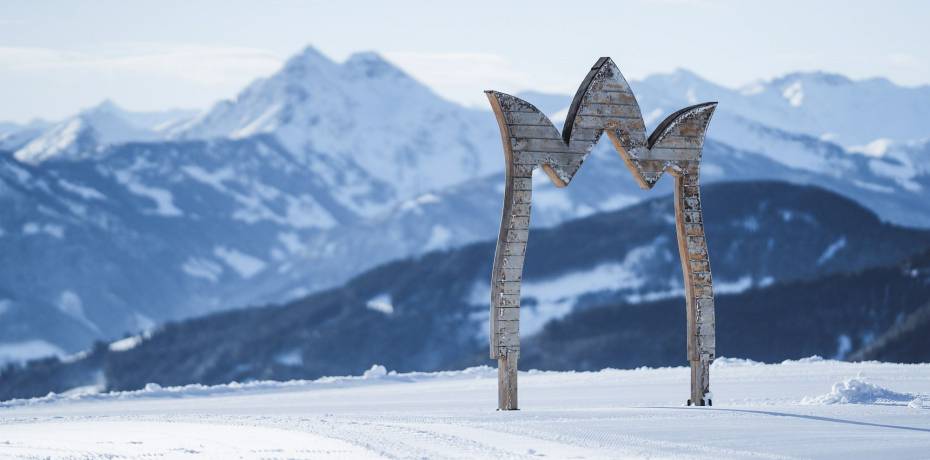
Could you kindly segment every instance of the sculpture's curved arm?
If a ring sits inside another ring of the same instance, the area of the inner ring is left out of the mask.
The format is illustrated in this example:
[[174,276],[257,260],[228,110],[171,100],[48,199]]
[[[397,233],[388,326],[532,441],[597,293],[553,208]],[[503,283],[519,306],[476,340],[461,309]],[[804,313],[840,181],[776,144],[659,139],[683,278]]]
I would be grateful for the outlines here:
[[[530,104],[517,98],[501,93],[489,91],[487,95],[499,124],[505,156],[505,189],[500,230],[493,263],[491,284],[490,339],[490,357],[495,360],[510,356],[515,360],[519,353],[519,321],[520,287],[530,219],[532,186],[532,173],[541,160],[545,160],[543,153],[526,149],[534,147],[538,150],[542,150],[539,145],[549,141],[560,142],[556,147],[563,147],[558,132],[545,116]],[[556,148],[550,148],[555,155],[564,155]]]
[[717,103],[706,103],[686,108],[673,114],[664,120],[648,140],[648,160],[655,163],[646,163],[646,177],[650,177],[648,169],[650,164],[669,170],[675,175],[675,193],[676,229],[686,298],[687,336],[687,355],[692,369],[692,388],[690,401],[697,405],[704,405],[709,391],[709,366],[715,358],[715,316],[712,278],[705,234],[699,183],[699,169],[706,129]]

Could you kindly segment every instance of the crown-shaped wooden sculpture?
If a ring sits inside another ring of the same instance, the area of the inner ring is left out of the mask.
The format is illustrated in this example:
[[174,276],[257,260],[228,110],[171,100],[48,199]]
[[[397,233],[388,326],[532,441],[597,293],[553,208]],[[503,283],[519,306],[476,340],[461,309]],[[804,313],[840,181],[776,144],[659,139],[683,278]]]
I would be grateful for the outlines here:
[[701,405],[710,404],[709,367],[715,356],[715,326],[712,281],[704,230],[699,185],[699,169],[705,132],[717,103],[711,102],[687,107],[668,116],[647,139],[640,109],[628,83],[610,58],[602,57],[592,68],[580,86],[571,104],[561,134],[544,114],[531,104],[513,96],[494,91],[486,91],[500,128],[506,164],[506,183],[501,224],[492,271],[490,326],[490,356],[499,363],[499,410],[517,410],[517,365],[520,351],[519,326],[520,288],[530,220],[533,170],[540,167],[559,188],[568,185],[603,133],[607,135],[641,187],[651,189],[665,171],[675,176],[676,227],[685,288],[687,324],[687,354],[691,367],[691,394],[689,404]]

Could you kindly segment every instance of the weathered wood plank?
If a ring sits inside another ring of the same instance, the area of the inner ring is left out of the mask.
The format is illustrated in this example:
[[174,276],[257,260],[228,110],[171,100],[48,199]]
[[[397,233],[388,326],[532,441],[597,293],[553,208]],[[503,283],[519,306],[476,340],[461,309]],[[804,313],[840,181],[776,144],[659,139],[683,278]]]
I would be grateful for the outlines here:
[[706,246],[705,240],[703,236],[686,236],[686,242],[689,247],[694,246]]
[[512,321],[516,322],[519,321],[519,308],[504,308],[500,307],[496,310],[498,310],[497,321]]
[[520,178],[513,178],[513,185],[514,183],[513,189],[523,191],[528,190],[532,190],[532,177],[522,177]]
[[505,256],[502,260],[502,268],[522,268],[524,263],[524,256]]
[[685,223],[702,223],[702,213],[698,212],[685,211],[684,214]]
[[520,304],[520,297],[519,293],[514,294],[502,293],[498,296],[496,307],[501,308],[519,308]]
[[690,246],[687,248],[689,256],[692,260],[701,259],[705,259],[707,254],[706,248],[701,246]]
[[501,292],[506,295],[510,294],[515,295],[519,295],[520,291],[521,283],[519,282],[513,282],[501,280],[499,281],[501,288]]
[[645,160],[664,160],[681,161],[698,159],[700,156],[700,151],[695,149],[655,147],[640,156],[640,159]]
[[498,334],[501,336],[509,336],[507,335],[518,336],[519,334],[519,321],[511,320],[512,321],[497,320],[498,330]]
[[526,242],[506,242],[502,247],[504,256],[521,255],[525,255]]
[[522,190],[520,191],[514,191],[512,197],[512,203],[517,204],[524,204],[522,203],[529,204],[531,201],[531,190]]
[[504,352],[498,360],[498,410],[518,410],[518,405],[517,379],[518,377],[518,353]]
[[500,104],[502,109],[507,112],[519,112],[538,113],[539,111],[537,108],[528,102],[518,98],[510,96],[500,100]]
[[713,293],[712,286],[708,285],[696,285],[692,287],[695,298],[712,297]]
[[[699,187],[695,185],[695,186],[684,185],[683,190],[683,195],[687,197],[699,197],[700,195]],[[687,180],[684,177],[683,180]]]
[[512,230],[525,230],[529,228],[529,216],[515,216],[511,218],[508,228]]
[[512,163],[508,169],[511,174],[513,178],[531,178],[533,171],[537,165],[535,164],[520,164]]
[[687,136],[669,135],[662,138],[662,140],[656,143],[653,147],[654,149],[658,147],[671,148],[684,148],[702,150],[703,138],[696,136]]
[[510,269],[506,268],[501,268],[499,272],[500,279],[506,282],[508,281],[517,282],[522,281],[522,268],[514,268]]
[[551,122],[544,114],[537,112],[505,112],[505,117],[507,124],[512,125],[546,126],[555,129]]
[[506,242],[526,242],[528,238],[528,229],[513,229],[507,231]]
[[510,351],[514,351],[519,350],[520,343],[519,342],[519,336],[516,334],[510,334],[506,335],[497,335],[496,349],[499,354],[503,350]]
[[715,309],[712,307],[708,308],[701,309],[698,313],[698,321],[704,323],[715,324]]
[[622,91],[624,92],[604,91],[591,91],[585,96],[584,103],[587,104],[615,104],[638,105],[635,97],[632,92]]
[[[707,335],[701,336],[700,335],[699,340],[701,343],[701,349],[714,350],[715,348],[715,333]],[[713,356],[713,352],[709,352],[706,354]]]
[[566,145],[561,138],[557,139],[521,138],[512,138],[511,143],[514,150],[523,151],[561,153],[573,153],[584,154],[588,152],[586,144],[578,144]]
[[712,283],[711,272],[702,272],[700,273],[692,273],[692,279],[694,285],[711,285]]
[[615,117],[627,119],[641,119],[641,114],[638,106],[633,104],[617,104],[607,103],[603,104],[599,103],[590,103],[582,106],[577,114],[582,115],[591,115],[609,117],[613,118]]
[[627,82],[622,80],[603,80],[592,83],[591,87],[593,92],[618,92],[631,95],[633,94]]
[[510,129],[511,136],[517,138],[535,138],[556,139],[561,141],[562,137],[559,131],[552,126],[526,125],[512,125]]
[[584,128],[574,127],[571,133],[571,142],[584,143],[590,143],[598,140],[603,133],[603,128]]
[[699,224],[686,224],[685,227],[687,236],[688,235],[703,236],[704,234],[703,225]]
[[709,270],[709,266],[707,260],[688,260],[692,271],[697,272],[705,272]]
[[644,122],[640,117],[632,116],[599,115],[595,114],[585,114],[583,115],[578,115],[575,120],[575,127],[582,128],[603,128],[612,122],[616,122],[618,126],[624,127],[630,130],[640,130],[639,127],[644,127]]
[[521,151],[515,153],[514,161],[518,164],[545,164],[562,165],[579,164],[584,160],[584,153],[557,152]]
[[529,217],[531,210],[531,203],[514,203],[511,208],[511,216],[516,217],[520,216],[524,216]]
[[[701,209],[701,203],[699,198],[695,196],[690,197],[686,197],[683,199],[684,209],[688,211],[697,211]],[[703,245],[703,238],[701,238],[701,242]],[[688,240],[691,241],[691,238]]]

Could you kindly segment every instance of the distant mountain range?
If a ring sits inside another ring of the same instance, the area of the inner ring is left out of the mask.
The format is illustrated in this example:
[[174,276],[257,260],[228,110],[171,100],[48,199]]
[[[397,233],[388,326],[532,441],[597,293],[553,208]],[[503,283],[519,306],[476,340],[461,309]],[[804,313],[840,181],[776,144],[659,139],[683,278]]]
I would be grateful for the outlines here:
[[[15,361],[50,354],[64,355],[84,349],[95,339],[109,340],[175,320],[231,308],[284,302],[337,285],[381,263],[494,238],[499,220],[503,166],[499,132],[489,111],[464,108],[443,99],[374,53],[360,53],[338,64],[309,47],[289,60],[280,72],[251,84],[236,97],[199,114],[182,111],[137,114],[106,103],[59,122],[0,126],[0,278],[0,361]],[[818,184],[860,202],[887,221],[913,226],[930,227],[930,147],[923,124],[930,101],[927,88],[902,88],[883,80],[852,81],[836,75],[794,74],[740,91],[719,87],[683,70],[632,83],[650,127],[671,111],[695,101],[720,100],[706,143],[702,173],[704,182],[775,179],[801,184]],[[662,183],[651,195],[639,190],[608,144],[599,145],[570,188],[557,190],[544,180],[535,183],[533,225],[542,229],[570,219],[623,209],[670,188]],[[558,120],[570,97],[527,92],[524,96]],[[739,273],[752,273],[753,286],[768,276],[746,262]],[[664,280],[656,283],[667,290],[673,287]]]
[[[930,298],[930,253],[926,251],[891,265],[846,273],[836,273],[812,280],[796,281],[738,293],[720,295],[715,299],[718,353],[722,356],[745,356],[757,361],[772,362],[814,356],[851,360],[873,360],[909,363],[930,362],[927,338],[930,334],[930,323],[927,319],[927,303]],[[663,366],[684,364],[682,356],[686,347],[683,303],[677,299],[665,299],[637,305],[610,303],[575,311],[546,325],[543,331],[526,341],[522,358],[525,368],[590,370],[614,367]]]
[[[492,240],[393,262],[362,273],[341,287],[314,294],[279,307],[237,310],[168,324],[149,333],[132,336],[62,360],[55,358],[33,362],[23,369],[12,366],[0,375],[0,399],[38,395],[84,386],[122,390],[140,388],[150,382],[168,385],[358,374],[376,362],[400,371],[450,369],[485,363]],[[817,355],[842,358],[867,347],[897,328],[930,297],[930,231],[908,229],[880,222],[874,214],[842,196],[814,187],[774,182],[735,182],[709,185],[704,198],[710,251],[718,297],[719,354],[771,361]],[[556,369],[679,365],[684,362],[684,309],[671,196],[660,196],[617,211],[602,213],[532,232],[528,247],[521,319],[526,368]],[[925,350],[897,355],[899,360],[930,359]]]
[[193,117],[197,111],[183,110],[172,110],[161,112],[128,112],[109,100],[65,120],[55,123],[38,122],[39,130],[35,129],[36,123],[28,125],[19,130],[11,130],[10,136],[4,139],[4,146],[15,150],[14,157],[24,163],[37,164],[50,159],[65,158],[73,160],[92,158],[106,146],[133,141],[139,142],[163,140],[167,139],[176,128]]

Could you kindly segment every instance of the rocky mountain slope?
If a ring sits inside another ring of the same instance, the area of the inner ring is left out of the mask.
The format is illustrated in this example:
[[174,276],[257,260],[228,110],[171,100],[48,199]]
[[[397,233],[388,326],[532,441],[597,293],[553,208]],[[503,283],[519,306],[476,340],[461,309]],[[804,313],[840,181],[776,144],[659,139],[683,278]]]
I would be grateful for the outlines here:
[[[300,161],[309,153],[319,152],[332,157],[333,161],[352,161],[378,180],[392,184],[396,197],[402,199],[492,173],[499,169],[499,156],[491,154],[499,143],[494,120],[482,111],[465,109],[438,96],[429,89],[375,53],[356,53],[342,63],[336,63],[310,46],[288,61],[282,70],[269,78],[256,81],[240,93],[235,100],[221,102],[179,132],[181,138],[243,138],[259,133],[271,133]],[[334,171],[318,171],[321,175],[338,174]]]
[[[92,159],[108,146],[133,141],[138,142],[160,140],[166,139],[176,125],[186,123],[196,112],[188,110],[171,110],[160,112],[130,112],[119,107],[111,101],[107,100],[96,106],[67,119],[47,126],[42,125],[41,131],[35,129],[35,122],[11,133],[8,147],[15,147],[14,157],[23,163],[36,164],[52,159],[72,160],[83,159]],[[20,143],[14,143],[12,139],[18,139]]]
[[923,120],[930,116],[930,86],[906,87],[897,85],[884,78],[853,80],[842,75],[819,72],[801,72],[789,74],[767,81],[758,81],[737,89],[726,88],[708,81],[689,71],[681,69],[669,74],[656,74],[632,85],[642,105],[666,115],[680,106],[704,100],[717,100],[721,110],[737,117],[786,132],[800,134],[835,143],[846,148],[863,146],[880,139],[899,141],[927,139],[928,133]]
[[[398,371],[446,369],[485,362],[490,262],[494,244],[484,242],[387,264],[366,272],[341,286],[281,306],[221,313],[166,325],[150,335],[135,336],[70,358],[35,361],[22,370],[12,366],[0,376],[0,396],[5,397],[42,394],[85,385],[101,385],[115,389],[139,388],[149,382],[164,384],[211,383],[257,379],[287,379],[362,372],[375,359]],[[718,322],[721,352],[770,361],[815,354],[845,356],[894,325],[898,316],[906,316],[930,295],[930,282],[913,268],[928,266],[927,259],[917,259],[908,270],[897,269],[896,262],[930,247],[930,233],[886,224],[857,204],[823,189],[771,182],[720,183],[707,187],[704,200],[710,249],[720,307]],[[680,363],[683,356],[682,284],[674,233],[672,199],[662,196],[615,212],[603,213],[532,232],[528,249],[520,327],[527,342],[525,363],[530,367],[565,368],[570,361],[587,370],[605,366],[671,365]]]
[[[284,302],[340,284],[377,264],[493,238],[497,234],[503,182],[500,137],[491,113],[453,105],[374,53],[360,53],[338,64],[310,47],[289,60],[280,72],[252,84],[235,97],[195,117],[183,112],[144,114],[128,112],[108,103],[40,129],[0,154],[0,362],[79,351],[96,339],[110,340],[176,319],[242,306]],[[668,112],[693,100],[720,99],[703,155],[702,182],[773,179],[822,186],[858,201],[888,221],[930,227],[928,144],[918,139],[921,129],[887,118],[897,112],[902,120],[919,114],[924,90],[820,76],[789,76],[801,82],[805,96],[784,99],[785,82],[769,82],[761,92],[732,91],[682,72],[633,83],[650,127]],[[569,188],[556,190],[544,177],[534,181],[534,226],[539,228],[598,213],[618,210],[670,190],[666,182],[650,193],[640,191],[608,142],[603,140]],[[863,120],[856,130],[826,119],[815,133],[804,120],[823,119],[832,107],[845,107],[869,100],[882,120],[834,114],[847,121]],[[557,121],[568,96],[526,93]],[[763,268],[745,264],[739,273],[753,273],[753,283],[764,279]],[[23,127],[5,126],[3,132],[12,136]],[[888,140],[856,147],[874,136]],[[869,138],[844,141],[856,131]],[[847,137],[820,136],[827,129]]]

